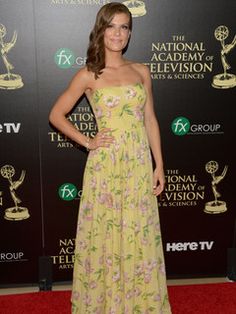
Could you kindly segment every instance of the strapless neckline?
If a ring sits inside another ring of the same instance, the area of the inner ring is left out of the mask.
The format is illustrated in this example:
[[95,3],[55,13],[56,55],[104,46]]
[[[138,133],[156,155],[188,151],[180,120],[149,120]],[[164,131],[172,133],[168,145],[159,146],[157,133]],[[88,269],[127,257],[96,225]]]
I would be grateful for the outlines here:
[[117,88],[131,88],[137,86],[138,86],[138,85],[143,87],[143,83],[141,82],[136,82],[138,83],[133,83],[120,85],[116,85],[106,86],[98,88],[96,88],[92,91],[91,95],[93,96],[96,92],[103,90]]

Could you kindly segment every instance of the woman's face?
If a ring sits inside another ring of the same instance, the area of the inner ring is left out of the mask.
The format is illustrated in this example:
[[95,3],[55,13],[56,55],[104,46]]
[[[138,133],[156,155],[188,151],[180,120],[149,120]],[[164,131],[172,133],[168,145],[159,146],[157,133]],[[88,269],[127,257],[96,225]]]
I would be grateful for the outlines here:
[[121,52],[126,46],[128,42],[130,34],[131,33],[129,27],[129,17],[127,14],[123,13],[118,13],[120,14],[115,14],[112,20],[108,26],[107,27],[104,33],[104,42],[105,50],[116,52]]

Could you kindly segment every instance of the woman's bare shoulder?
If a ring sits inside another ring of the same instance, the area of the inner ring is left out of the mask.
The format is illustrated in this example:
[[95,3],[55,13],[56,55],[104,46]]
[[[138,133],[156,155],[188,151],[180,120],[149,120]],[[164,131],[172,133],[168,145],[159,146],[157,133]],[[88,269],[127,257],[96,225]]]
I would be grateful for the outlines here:
[[79,84],[84,90],[85,91],[88,89],[92,88],[95,78],[94,80],[94,75],[90,70],[89,72],[86,66],[84,66],[78,71],[77,72],[74,76],[72,80],[70,85],[74,86]]
[[132,62],[134,63],[131,63],[131,66],[137,71],[141,73],[139,74],[148,75],[149,75],[150,72],[148,66],[144,65],[146,64],[136,62]]

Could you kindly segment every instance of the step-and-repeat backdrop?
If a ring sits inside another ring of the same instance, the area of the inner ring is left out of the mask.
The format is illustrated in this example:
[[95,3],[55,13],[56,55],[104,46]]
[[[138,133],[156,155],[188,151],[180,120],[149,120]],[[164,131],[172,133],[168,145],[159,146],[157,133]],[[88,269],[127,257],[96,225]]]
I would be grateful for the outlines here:
[[[232,246],[235,215],[235,134],[236,70],[236,2],[232,0],[225,1],[185,0],[149,0],[143,1],[122,1],[132,12],[134,23],[132,37],[126,57],[148,65],[152,76],[155,107],[161,130],[166,179],[165,190],[159,198],[159,207],[168,278],[178,277],[226,276],[227,260],[227,248]],[[111,1],[101,0],[29,0],[13,1],[1,0],[0,5],[0,272],[0,284],[32,283],[38,281],[38,257],[44,255],[53,257],[53,281],[66,281],[72,278],[74,243],[78,210],[82,188],[82,179],[87,153],[51,126],[48,121],[49,111],[56,99],[79,69],[85,65],[89,34],[93,26],[96,14],[102,5]],[[93,112],[84,97],[78,101],[68,118],[84,134],[92,136],[97,133]]]

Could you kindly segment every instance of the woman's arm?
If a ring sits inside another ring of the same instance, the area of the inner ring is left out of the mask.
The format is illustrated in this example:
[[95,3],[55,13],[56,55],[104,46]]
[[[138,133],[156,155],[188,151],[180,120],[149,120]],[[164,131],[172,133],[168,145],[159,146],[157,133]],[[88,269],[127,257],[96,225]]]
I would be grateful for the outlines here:
[[152,151],[155,162],[155,168],[153,176],[153,194],[158,195],[164,190],[165,179],[163,167],[163,161],[161,147],[161,142],[160,131],[157,119],[156,119],[153,102],[152,88],[152,84],[149,70],[146,66],[142,66],[142,72],[143,82],[146,90],[147,96],[145,107],[145,112],[144,121],[146,129],[150,147]]
[[59,97],[55,103],[49,115],[49,119],[52,124],[60,131],[65,135],[77,143],[90,149],[95,149],[101,146],[107,147],[112,141],[114,139],[106,135],[107,129],[104,129],[100,132],[92,139],[84,135],[78,130],[74,126],[66,117],[66,116],[71,110],[74,106],[77,100],[90,88],[91,79],[92,73],[87,71],[87,68],[82,68],[75,76],[70,83],[68,87]]

